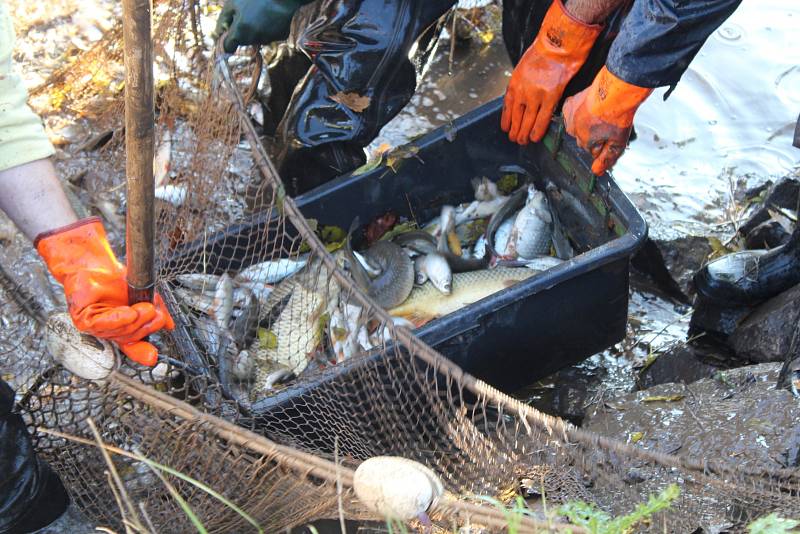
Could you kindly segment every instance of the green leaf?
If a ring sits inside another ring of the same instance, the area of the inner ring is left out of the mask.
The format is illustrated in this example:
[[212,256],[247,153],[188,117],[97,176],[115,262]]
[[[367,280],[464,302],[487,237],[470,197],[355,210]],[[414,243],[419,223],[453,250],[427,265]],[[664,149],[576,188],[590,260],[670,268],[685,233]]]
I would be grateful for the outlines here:
[[497,181],[498,190],[504,194],[508,195],[515,190],[518,186],[519,181],[518,177],[516,173],[509,173],[504,175]]
[[259,327],[256,331],[259,342],[261,348],[271,350],[277,349],[278,343],[277,337],[272,331],[265,328]]
[[352,173],[353,176],[364,174],[373,170],[377,168],[382,164],[383,160],[383,153],[377,157],[369,160],[363,165],[354,170]]
[[800,531],[794,529],[800,525],[800,521],[791,519],[780,518],[777,514],[773,513],[760,518],[749,524],[747,528],[750,534],[783,534],[796,533]]

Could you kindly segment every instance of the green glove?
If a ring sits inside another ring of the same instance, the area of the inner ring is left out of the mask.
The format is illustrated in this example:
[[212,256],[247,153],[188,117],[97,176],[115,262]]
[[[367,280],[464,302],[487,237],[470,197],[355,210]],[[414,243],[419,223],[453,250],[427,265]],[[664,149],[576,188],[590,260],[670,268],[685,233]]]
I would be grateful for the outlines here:
[[228,33],[223,44],[226,53],[234,53],[238,46],[259,45],[268,44],[275,41],[287,39],[289,33],[292,17],[299,7],[314,0],[226,0],[217,22],[214,37],[218,39],[227,29]]

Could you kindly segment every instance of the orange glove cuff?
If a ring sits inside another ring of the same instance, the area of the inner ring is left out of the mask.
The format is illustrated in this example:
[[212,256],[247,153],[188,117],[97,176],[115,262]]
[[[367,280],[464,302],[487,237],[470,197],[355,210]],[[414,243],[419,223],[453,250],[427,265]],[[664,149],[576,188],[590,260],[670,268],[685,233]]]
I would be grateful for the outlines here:
[[111,249],[100,217],[90,217],[62,227],[39,234],[34,241],[35,247],[44,260],[54,278],[63,285],[67,275],[74,273],[79,270],[101,268],[105,270],[122,272],[124,268],[116,259]]
[[649,96],[654,90],[650,88],[643,88],[624,81],[613,74],[604,66],[599,72],[587,93],[586,102],[587,109],[590,114],[606,123],[622,128],[628,128],[632,126],[635,113],[638,108]]
[[566,9],[561,0],[554,0],[546,14],[536,38],[532,46],[538,53],[551,58],[561,63],[574,74],[582,66],[589,54],[602,29],[602,25],[598,25],[585,23],[573,17]]

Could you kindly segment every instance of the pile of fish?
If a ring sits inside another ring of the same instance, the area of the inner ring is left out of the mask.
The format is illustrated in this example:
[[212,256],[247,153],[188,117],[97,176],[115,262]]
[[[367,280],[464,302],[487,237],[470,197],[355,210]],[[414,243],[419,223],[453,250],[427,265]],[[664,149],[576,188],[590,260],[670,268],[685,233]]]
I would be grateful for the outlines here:
[[[355,219],[341,248],[332,254],[338,265],[348,271],[357,285],[392,316],[394,323],[415,329],[569,259],[573,253],[558,224],[545,193],[528,184],[509,195],[500,194],[496,184],[485,178],[473,181],[475,201],[457,206],[444,206],[439,216],[420,229],[408,228],[389,232],[360,252],[353,249],[352,238],[360,223]],[[339,363],[359,353],[369,351],[392,340],[386,324],[378,324],[342,292],[321,259],[306,255],[260,263],[232,275],[189,274],[177,276],[174,294],[180,303],[193,311],[194,336],[218,371],[220,382],[240,401],[251,403],[304,372]]]

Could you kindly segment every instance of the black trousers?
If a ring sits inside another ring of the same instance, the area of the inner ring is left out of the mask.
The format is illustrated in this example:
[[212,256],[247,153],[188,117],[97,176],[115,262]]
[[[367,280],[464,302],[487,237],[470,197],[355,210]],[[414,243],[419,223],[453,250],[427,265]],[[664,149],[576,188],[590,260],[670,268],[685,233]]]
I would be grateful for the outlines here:
[[51,523],[65,511],[69,503],[69,497],[59,478],[47,464],[37,458],[29,433],[21,416],[14,412],[14,392],[8,384],[0,379],[0,534],[13,534],[33,532]]

